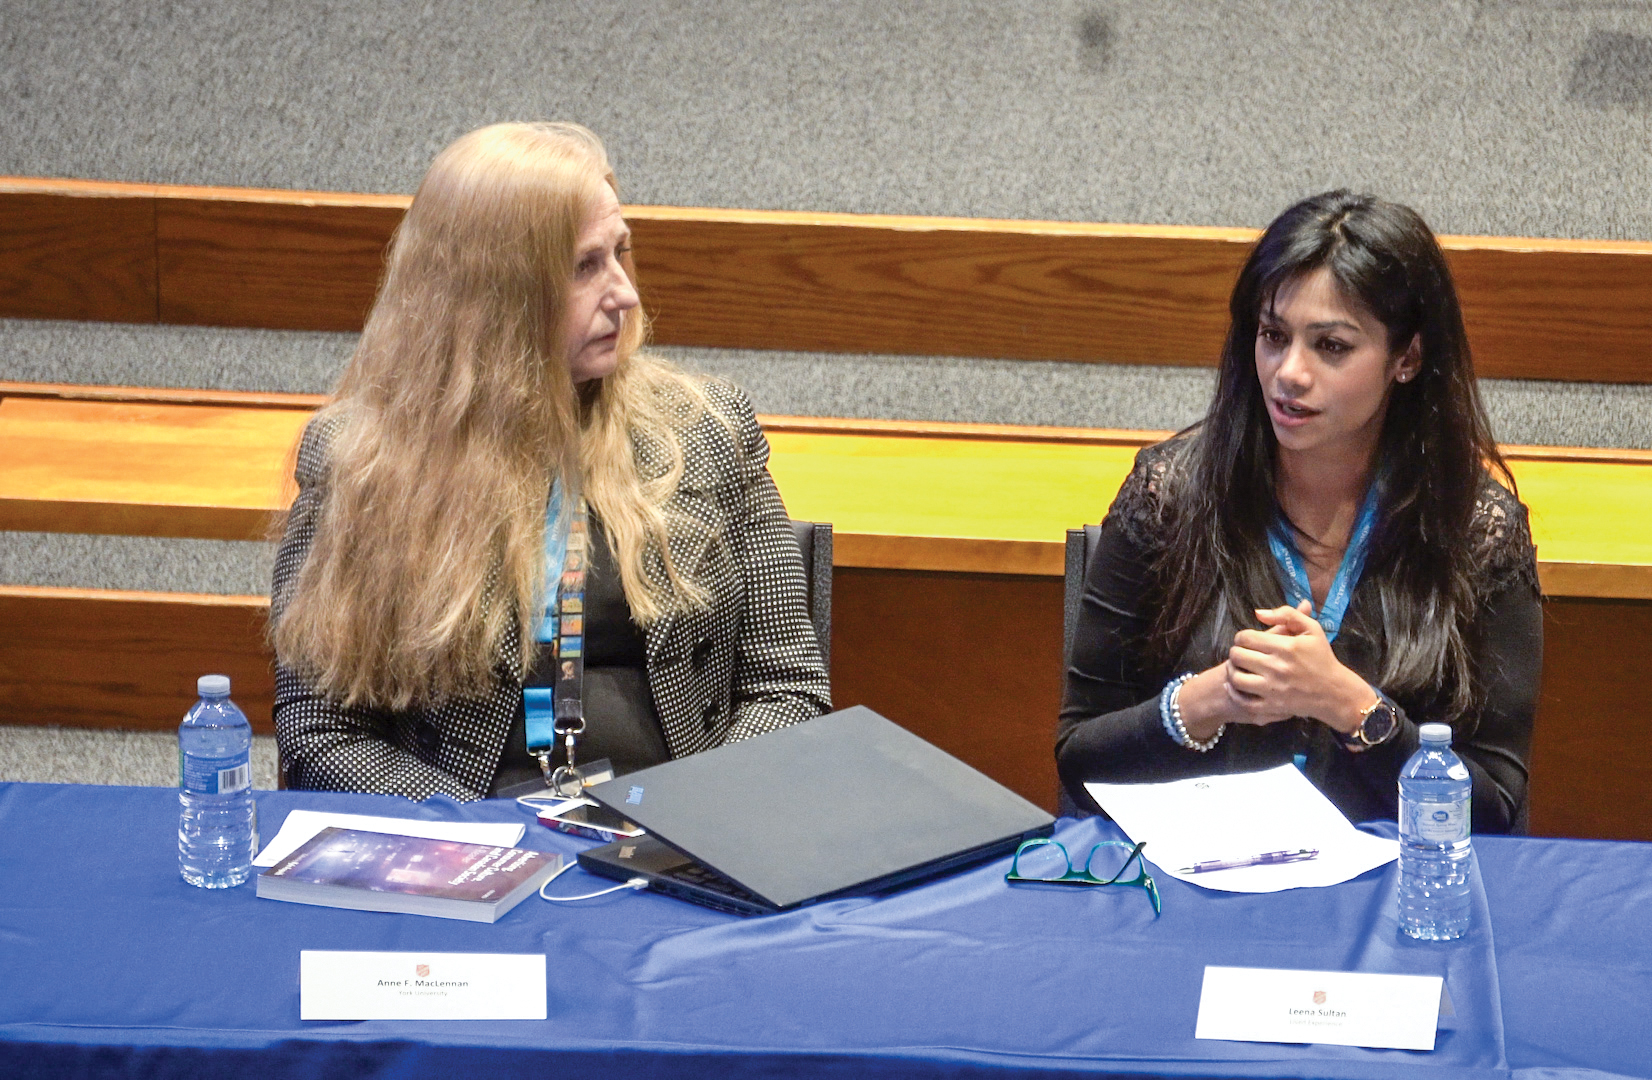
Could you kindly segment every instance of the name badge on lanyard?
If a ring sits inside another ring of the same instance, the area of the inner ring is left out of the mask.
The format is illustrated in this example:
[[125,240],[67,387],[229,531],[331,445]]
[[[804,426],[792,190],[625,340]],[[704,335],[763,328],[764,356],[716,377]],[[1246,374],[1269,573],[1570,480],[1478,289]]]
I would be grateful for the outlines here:
[[[1325,631],[1328,640],[1336,640],[1354,589],[1362,575],[1377,514],[1378,502],[1378,484],[1373,480],[1366,492],[1348,546],[1322,606],[1314,617]],[[1296,546],[1291,526],[1281,518],[1269,529],[1268,540],[1270,550],[1279,568],[1289,606],[1297,606],[1303,600],[1308,600],[1312,609],[1312,593],[1305,561]]]
[[[577,736],[584,731],[583,702],[584,648],[584,597],[589,554],[589,521],[586,500],[578,499],[565,528],[561,528],[561,490],[555,486],[547,507],[545,539],[548,599],[535,637],[539,642],[550,644],[555,662],[555,679],[552,687],[528,687],[523,690],[527,749],[539,762],[548,785],[566,797],[577,796],[583,787],[583,778],[577,768],[575,755]],[[550,758],[559,735],[565,743],[566,763],[553,769]]]

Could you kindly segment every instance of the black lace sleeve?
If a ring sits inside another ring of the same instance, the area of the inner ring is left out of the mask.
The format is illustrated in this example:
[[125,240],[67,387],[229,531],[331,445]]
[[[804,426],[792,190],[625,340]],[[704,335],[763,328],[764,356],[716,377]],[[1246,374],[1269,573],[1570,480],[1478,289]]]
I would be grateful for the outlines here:
[[1482,477],[1481,488],[1477,495],[1470,536],[1476,570],[1475,591],[1482,604],[1514,586],[1532,598],[1541,594],[1536,565],[1536,550],[1530,532],[1527,509],[1509,490],[1487,473]]
[[1170,471],[1178,463],[1180,447],[1176,439],[1143,448],[1138,452],[1131,472],[1121,486],[1102,524],[1115,528],[1139,551],[1150,559],[1163,550],[1163,493]]

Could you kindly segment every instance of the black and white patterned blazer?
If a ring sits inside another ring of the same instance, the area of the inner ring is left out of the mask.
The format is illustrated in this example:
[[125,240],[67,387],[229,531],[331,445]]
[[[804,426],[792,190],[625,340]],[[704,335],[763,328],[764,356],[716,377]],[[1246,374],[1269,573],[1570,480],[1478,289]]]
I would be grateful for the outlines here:
[[[676,758],[804,721],[830,709],[830,694],[821,654],[807,611],[805,574],[793,530],[766,465],[769,449],[747,397],[731,385],[708,380],[710,403],[730,424],[705,414],[681,434],[686,471],[670,509],[714,528],[724,542],[681,552],[674,537],[672,556],[712,597],[708,608],[665,618],[646,630],[647,674],[669,752]],[[439,791],[465,801],[485,797],[496,773],[508,731],[522,707],[521,680],[505,676],[519,643],[513,628],[501,643],[500,676],[488,697],[402,712],[341,707],[316,695],[303,679],[282,664],[277,667],[274,719],[289,787],[391,793],[421,800]],[[325,490],[329,445],[337,427],[313,422],[303,437],[295,473],[299,487],[275,561],[271,616],[278,619],[309,550]],[[644,476],[663,470],[658,450],[639,440],[633,444]]]

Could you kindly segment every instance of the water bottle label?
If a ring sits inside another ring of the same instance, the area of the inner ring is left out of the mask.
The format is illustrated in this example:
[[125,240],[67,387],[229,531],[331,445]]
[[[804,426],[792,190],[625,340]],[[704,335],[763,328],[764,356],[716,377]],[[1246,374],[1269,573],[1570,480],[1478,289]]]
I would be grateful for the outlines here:
[[1421,802],[1410,806],[1410,829],[1403,830],[1408,838],[1434,843],[1456,843],[1469,835],[1469,803],[1465,801],[1449,803]]
[[180,754],[180,783],[183,788],[191,793],[224,795],[237,793],[250,787],[250,764],[245,757],[209,758]]

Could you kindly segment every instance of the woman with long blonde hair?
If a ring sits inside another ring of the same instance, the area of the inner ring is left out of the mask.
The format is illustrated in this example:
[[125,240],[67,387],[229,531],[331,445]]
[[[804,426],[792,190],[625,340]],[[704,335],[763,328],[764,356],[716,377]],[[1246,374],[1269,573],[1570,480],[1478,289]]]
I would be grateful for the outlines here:
[[683,373],[638,351],[645,334],[614,177],[599,139],[575,124],[497,124],[464,135],[435,158],[393,240],[378,298],[332,401],[308,427],[297,458],[298,496],[288,515],[274,573],[271,634],[278,660],[275,721],[289,786],[476,798],[545,783],[575,734],[581,761],[607,756],[620,773],[805,720],[831,706],[820,650],[808,618],[803,567],[791,526],[766,467],[768,449],[748,400],[733,386]]

